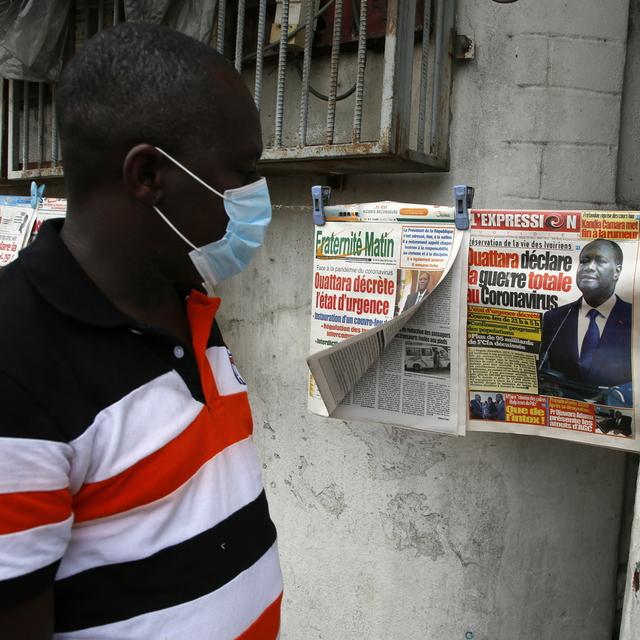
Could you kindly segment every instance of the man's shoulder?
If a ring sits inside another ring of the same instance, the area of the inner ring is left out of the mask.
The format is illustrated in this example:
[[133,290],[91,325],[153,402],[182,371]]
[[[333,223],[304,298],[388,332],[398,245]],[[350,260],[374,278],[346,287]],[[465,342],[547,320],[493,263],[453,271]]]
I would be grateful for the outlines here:
[[0,353],[4,359],[20,354],[25,355],[37,341],[47,340],[53,330],[51,319],[52,309],[40,295],[27,276],[18,259],[0,270]]
[[622,315],[627,316],[630,320],[632,311],[632,305],[628,302],[616,295],[616,302],[613,308],[613,312],[618,316]]
[[[42,308],[43,302],[26,275],[20,264],[20,258],[0,270],[0,329],[7,329],[17,322],[22,326],[26,323],[31,323],[37,320],[40,316],[37,312]],[[0,339],[2,339],[2,333],[0,333]]]

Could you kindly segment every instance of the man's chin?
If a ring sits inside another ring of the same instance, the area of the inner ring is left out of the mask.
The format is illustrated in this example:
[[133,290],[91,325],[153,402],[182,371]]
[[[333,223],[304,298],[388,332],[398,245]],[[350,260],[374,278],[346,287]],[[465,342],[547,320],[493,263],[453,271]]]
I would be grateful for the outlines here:
[[581,281],[576,284],[582,293],[595,294],[599,293],[601,289],[600,285],[597,281],[593,280],[589,280],[585,281]]

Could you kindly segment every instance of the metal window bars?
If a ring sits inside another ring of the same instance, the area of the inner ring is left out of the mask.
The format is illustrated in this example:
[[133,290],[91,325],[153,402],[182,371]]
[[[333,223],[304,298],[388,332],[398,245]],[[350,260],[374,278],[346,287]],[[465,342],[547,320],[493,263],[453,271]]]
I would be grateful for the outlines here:
[[[55,93],[55,83],[8,80],[0,82],[2,89],[0,96],[3,114],[7,112],[6,145],[6,178],[11,179],[29,179],[47,177],[59,177],[64,175],[60,161],[58,129],[53,101]],[[73,35],[72,50],[78,50],[91,35],[121,21],[123,16],[123,0],[76,0],[70,33]],[[5,150],[3,138],[0,149]]]
[[[264,174],[411,172],[445,171],[449,165],[449,120],[455,0],[245,0],[201,0],[215,4],[217,13],[211,45],[230,56],[252,90],[262,118],[264,145],[261,169]],[[7,177],[12,180],[62,176],[53,97],[56,86],[52,84],[10,80],[1,84],[0,102],[7,113]],[[73,49],[77,50],[90,35],[124,19],[123,0],[76,0]]]
[[[224,41],[236,43],[234,63],[253,89],[256,103],[261,112],[264,142],[261,170],[266,174],[321,173],[409,172],[444,171],[449,167],[449,121],[455,0],[348,0],[259,0],[241,2],[235,11],[219,0],[216,47],[223,52]],[[368,26],[374,17],[379,18],[381,5],[387,5],[383,33],[368,34]],[[271,42],[264,46],[266,13],[279,27],[279,39],[271,32]],[[332,34],[324,36],[325,47],[316,43],[320,21],[332,25]],[[252,38],[251,31],[257,23],[257,34]],[[346,24],[347,12],[352,19]]]
[[24,179],[42,177],[54,177],[63,175],[59,157],[59,143],[55,111],[52,107],[55,88],[54,84],[23,81],[9,80],[7,95],[7,178],[12,179]]

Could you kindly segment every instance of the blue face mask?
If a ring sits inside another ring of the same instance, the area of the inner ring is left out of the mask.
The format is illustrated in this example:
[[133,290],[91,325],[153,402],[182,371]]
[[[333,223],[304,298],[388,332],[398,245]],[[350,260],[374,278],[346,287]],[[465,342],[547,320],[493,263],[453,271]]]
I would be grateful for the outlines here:
[[264,178],[243,187],[227,190],[222,194],[209,185],[172,157],[161,149],[155,148],[198,182],[218,196],[224,199],[224,207],[229,219],[225,235],[219,240],[197,248],[171,223],[158,207],[153,208],[169,226],[193,249],[189,255],[195,267],[203,279],[203,283],[209,295],[214,295],[213,287],[220,282],[237,274],[248,266],[257,250],[262,246],[267,228],[271,220],[272,210],[267,184]]

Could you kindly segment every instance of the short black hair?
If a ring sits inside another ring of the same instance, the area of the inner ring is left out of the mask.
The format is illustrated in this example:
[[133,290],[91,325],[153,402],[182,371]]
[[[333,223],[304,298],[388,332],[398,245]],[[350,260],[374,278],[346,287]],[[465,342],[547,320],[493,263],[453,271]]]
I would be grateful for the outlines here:
[[90,169],[99,169],[101,154],[110,149],[127,150],[136,144],[147,143],[162,147],[170,153],[178,154],[181,149],[211,133],[211,125],[228,93],[229,78],[238,75],[230,63],[214,49],[190,37],[165,27],[146,23],[124,23],[94,35],[64,69],[56,89],[55,105],[62,148],[63,163],[67,182],[85,180]]
[[616,264],[621,266],[623,263],[623,253],[621,248],[618,243],[615,242],[608,239],[598,238],[588,243],[581,251],[581,253],[589,246],[595,243],[603,243],[609,246],[613,253]]

